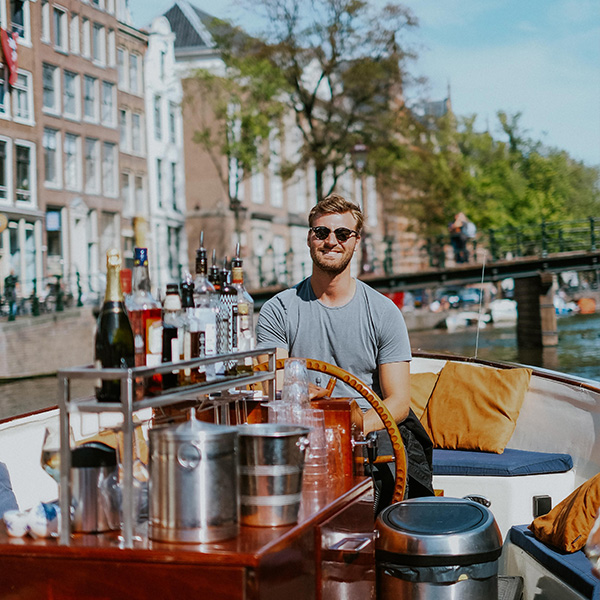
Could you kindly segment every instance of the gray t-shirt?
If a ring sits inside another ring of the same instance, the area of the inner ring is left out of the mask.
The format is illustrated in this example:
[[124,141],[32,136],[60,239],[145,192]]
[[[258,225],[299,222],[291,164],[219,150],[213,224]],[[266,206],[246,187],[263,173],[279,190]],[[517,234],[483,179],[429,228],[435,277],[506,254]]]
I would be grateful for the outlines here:
[[[312,289],[309,277],[294,287],[279,293],[264,304],[259,313],[256,331],[258,349],[274,347],[286,349],[290,356],[318,359],[336,365],[350,372],[380,395],[378,368],[380,364],[411,360],[411,350],[406,326],[401,312],[391,300],[359,280],[356,280],[356,291],[353,298],[345,305],[340,307],[329,307],[322,304],[316,297]],[[348,396],[356,398],[357,392],[339,380],[333,394],[338,397]],[[312,372],[311,377],[314,382],[316,374]]]

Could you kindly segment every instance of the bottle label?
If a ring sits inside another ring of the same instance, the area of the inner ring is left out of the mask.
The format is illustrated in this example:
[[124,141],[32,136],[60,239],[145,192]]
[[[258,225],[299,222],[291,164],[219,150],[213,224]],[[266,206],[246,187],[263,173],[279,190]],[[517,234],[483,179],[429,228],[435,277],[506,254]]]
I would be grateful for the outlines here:
[[146,354],[156,354],[161,355],[162,351],[162,335],[163,333],[162,322],[160,318],[148,317],[146,321]]
[[217,345],[217,341],[216,326],[214,323],[207,323],[205,329],[205,355],[212,355],[216,354]]

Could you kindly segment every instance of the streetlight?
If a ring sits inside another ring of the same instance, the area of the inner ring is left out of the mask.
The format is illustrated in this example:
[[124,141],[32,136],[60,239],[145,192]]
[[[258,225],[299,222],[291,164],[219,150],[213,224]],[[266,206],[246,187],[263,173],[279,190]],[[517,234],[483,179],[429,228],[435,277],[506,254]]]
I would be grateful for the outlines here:
[[361,274],[369,273],[373,270],[369,258],[369,233],[366,228],[367,216],[367,209],[365,199],[365,183],[364,172],[367,162],[368,152],[368,148],[364,143],[359,143],[354,145],[351,152],[352,156],[353,164],[356,170],[360,175],[361,205],[364,219],[363,230],[364,242],[362,246],[361,257]]

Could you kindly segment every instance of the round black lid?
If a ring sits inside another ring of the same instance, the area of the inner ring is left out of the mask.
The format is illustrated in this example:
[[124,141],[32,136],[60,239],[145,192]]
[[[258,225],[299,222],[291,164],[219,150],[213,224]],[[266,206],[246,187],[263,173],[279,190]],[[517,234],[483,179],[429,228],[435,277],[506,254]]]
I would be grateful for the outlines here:
[[73,468],[113,467],[117,465],[116,449],[104,443],[95,441],[83,444],[72,450],[71,459]]

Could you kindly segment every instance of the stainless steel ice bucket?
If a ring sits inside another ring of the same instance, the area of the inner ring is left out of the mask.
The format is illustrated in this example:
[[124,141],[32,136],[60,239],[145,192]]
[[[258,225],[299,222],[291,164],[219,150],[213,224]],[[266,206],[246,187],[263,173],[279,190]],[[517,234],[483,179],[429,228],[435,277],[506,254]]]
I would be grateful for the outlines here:
[[108,514],[108,505],[102,498],[101,485],[110,477],[116,475],[117,467],[116,449],[100,442],[90,442],[73,449],[71,456],[71,492],[73,516],[73,528],[74,532],[94,533],[107,531],[119,526],[119,513]]
[[239,468],[240,490],[241,524],[256,526],[276,526],[294,524],[297,520],[301,497],[305,450],[308,444],[309,428],[296,425],[270,424],[252,424],[239,426],[240,462]]
[[150,430],[149,493],[149,538],[160,541],[198,543],[213,542],[234,537],[239,533],[238,462],[237,455],[237,434],[236,429],[192,420],[177,426],[155,428]]

